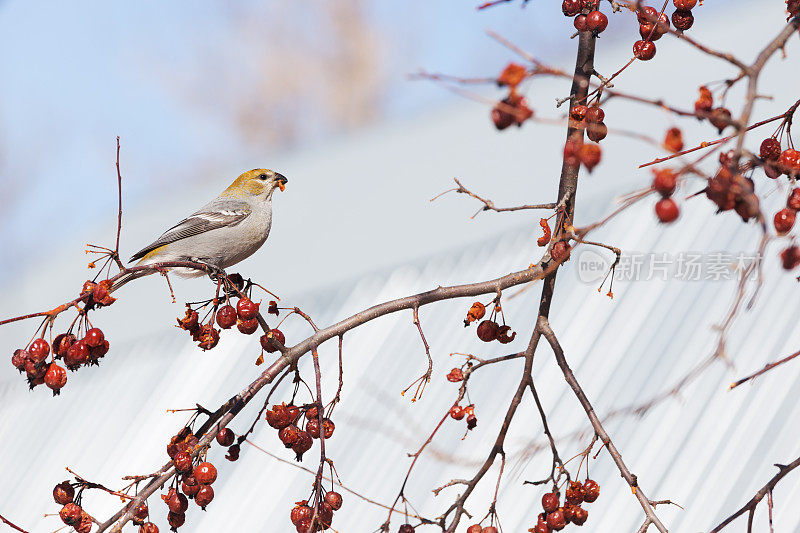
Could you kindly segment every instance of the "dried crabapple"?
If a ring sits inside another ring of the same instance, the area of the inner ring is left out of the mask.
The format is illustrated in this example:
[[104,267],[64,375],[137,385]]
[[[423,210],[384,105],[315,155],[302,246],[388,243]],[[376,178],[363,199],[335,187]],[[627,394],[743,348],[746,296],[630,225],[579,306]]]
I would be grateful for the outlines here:
[[237,329],[242,333],[248,335],[255,333],[259,326],[258,318],[248,320],[242,320],[238,321],[237,325]]
[[479,320],[485,316],[485,306],[479,302],[474,302],[468,311],[467,316],[465,320],[465,326],[473,322],[474,321]]
[[200,484],[209,485],[215,481],[217,476],[217,471],[213,464],[209,462],[203,462],[194,467],[193,475]]
[[240,450],[240,444],[236,444],[229,447],[226,454],[225,458],[230,461],[237,461],[239,457],[241,448]]
[[586,129],[587,135],[590,140],[594,142],[600,142],[607,136],[608,130],[607,126],[601,121],[597,123],[590,123]]
[[313,443],[312,437],[305,431],[299,430],[297,439],[292,446],[292,450],[295,452],[297,461],[302,460],[302,455],[306,452],[312,447]]
[[554,261],[559,262],[567,261],[570,256],[571,250],[570,245],[564,241],[557,241],[552,247],[550,251],[551,257]]
[[573,505],[578,505],[584,501],[584,491],[583,486],[580,482],[572,481],[568,487],[565,492],[565,501]]
[[604,111],[600,107],[593,105],[587,109],[586,114],[586,121],[590,123],[598,123],[603,121],[605,117]]
[[212,324],[206,324],[200,327],[199,342],[198,346],[204,350],[209,350],[215,347],[219,341],[219,331],[214,328]]
[[463,380],[464,376],[463,371],[459,368],[453,368],[446,376],[447,380],[451,382],[459,382]]
[[566,521],[563,513],[561,510],[557,510],[551,513],[548,513],[547,518],[547,525],[552,529],[558,531],[562,530],[566,525]]
[[237,303],[236,309],[238,314],[238,318],[242,320],[249,320],[254,318],[258,315],[259,309],[260,304],[254,302],[248,298],[241,298]]
[[577,505],[574,509],[573,514],[571,520],[576,525],[580,526],[584,524],[588,518],[588,511]]
[[523,81],[527,75],[527,72],[524,66],[511,62],[504,69],[498,78],[497,81],[498,86],[504,86],[515,87]]
[[55,363],[50,363],[44,376],[45,384],[52,390],[54,394],[59,394],[60,389],[64,387],[67,381],[67,374],[65,369]]
[[217,310],[216,318],[217,324],[223,329],[229,329],[236,324],[237,318],[237,312],[232,305],[224,305]]
[[498,533],[498,529],[496,527],[492,526],[488,526],[488,527],[483,528],[482,533]]
[[192,458],[188,452],[183,451],[176,454],[173,460],[177,471],[182,474],[189,474],[192,470]]
[[210,504],[214,497],[214,491],[212,487],[208,485],[204,485],[198,491],[194,498],[196,504],[200,506],[203,510],[209,504]]
[[71,502],[64,505],[60,511],[59,514],[60,517],[65,524],[71,526],[80,522],[82,509],[74,503]]
[[576,121],[581,122],[585,119],[589,108],[585,105],[576,105],[571,108],[570,112],[570,116]]
[[568,17],[572,17],[577,15],[581,12],[582,8],[580,0],[563,0],[562,5],[562,11],[564,15]]
[[543,510],[547,513],[553,512],[558,509],[560,505],[559,498],[557,493],[550,492],[543,495],[541,503]]
[[511,335],[508,334],[512,330],[508,325],[503,325],[498,328],[497,336],[497,340],[502,344],[507,344],[512,342],[516,336],[516,332],[511,332]]
[[270,341],[270,339],[274,339],[282,345],[285,345],[285,335],[279,330],[275,328],[269,330],[269,332],[265,334],[260,337],[260,343],[262,347],[266,352],[271,353],[278,351],[278,349],[274,347]]
[[800,249],[797,245],[792,245],[782,251],[780,255],[782,265],[783,269],[788,270],[792,270],[797,267],[800,263]]
[[449,413],[451,417],[452,418],[456,420],[460,420],[464,418],[465,414],[463,409],[459,406],[455,405],[450,408]]
[[25,370],[26,360],[29,356],[27,351],[23,349],[16,349],[12,355],[11,362],[14,367],[21,372]]
[[398,530],[398,533],[414,533],[415,530],[414,527],[409,524],[402,524]]
[[322,433],[325,439],[330,439],[335,429],[335,424],[328,418],[324,418],[322,425]]
[[192,474],[187,476],[183,476],[181,486],[181,490],[187,497],[192,498],[195,496],[202,486],[194,477]]
[[578,156],[580,161],[587,169],[591,173],[596,166],[600,163],[602,154],[601,148],[596,144],[587,143],[582,145],[578,152]]
[[584,501],[590,503],[596,501],[599,496],[600,490],[599,484],[595,481],[591,479],[587,479],[584,483],[583,487],[584,493]]
[[651,41],[639,40],[634,43],[633,48],[633,53],[636,58],[643,61],[647,61],[655,57],[656,53],[656,48],[655,44]]
[[338,492],[330,491],[325,494],[324,501],[335,511],[340,509],[343,502],[343,498]]
[[83,339],[86,344],[91,348],[98,347],[103,344],[105,339],[104,334],[101,329],[97,328],[90,328],[86,333]]
[[677,176],[672,169],[660,169],[654,171],[654,178],[652,184],[653,189],[664,197],[669,197],[675,192],[677,184]]
[[293,421],[293,416],[286,404],[279,404],[273,405],[271,409],[266,412],[266,420],[270,426],[276,429],[282,429],[290,425]]
[[27,350],[31,359],[37,364],[45,361],[50,352],[50,345],[42,338],[37,338],[30,345]]
[[69,503],[73,502],[75,493],[74,488],[69,482],[65,480],[54,487],[53,492],[53,497],[55,502],[63,506]]
[[159,529],[154,523],[150,522],[146,522],[140,526],[139,533],[159,533]]
[[290,519],[293,524],[297,525],[300,520],[306,519],[310,520],[313,514],[313,511],[310,506],[308,506],[306,501],[302,501],[296,503],[290,514]]
[[768,137],[761,142],[759,156],[766,161],[777,161],[781,154],[781,144],[775,137]]
[[580,14],[575,17],[573,24],[576,30],[580,32],[581,31],[587,31],[589,28],[588,23],[587,16],[583,14]]
[[722,133],[727,126],[731,123],[731,118],[732,116],[730,110],[724,107],[719,107],[711,110],[711,112],[708,118],[709,122],[718,129],[718,133]]
[[495,322],[491,320],[483,320],[478,326],[476,331],[478,338],[484,342],[490,342],[496,339],[499,328],[499,325]]
[[800,189],[794,188],[790,193],[787,199],[787,207],[796,211],[800,210]]
[[187,308],[184,318],[177,318],[178,326],[181,328],[188,331],[191,331],[199,327],[199,317],[198,312]]
[[672,152],[680,152],[684,147],[683,135],[681,130],[676,127],[672,127],[667,130],[663,144],[666,149]]
[[185,513],[178,513],[168,512],[168,522],[172,529],[176,529],[182,526],[185,522]]
[[285,446],[287,448],[292,448],[293,446],[298,440],[300,436],[300,431],[298,427],[292,424],[292,425],[287,426],[280,430],[278,436],[281,441]]
[[309,419],[306,424],[305,430],[311,437],[316,439],[320,437],[320,425],[318,419],[314,418],[315,419]]
[[774,217],[774,224],[776,231],[779,235],[784,235],[791,231],[796,219],[796,211],[789,208],[783,208],[776,213]]
[[697,0],[673,0],[673,4],[677,10],[690,10],[694,8],[697,4]]
[[676,10],[672,15],[671,20],[676,29],[683,31],[689,30],[693,26],[694,22],[694,16],[691,11],[687,10]]
[[608,24],[608,20],[607,16],[600,11],[596,10],[590,12],[587,16],[587,25],[590,30],[598,34],[603,32],[607,28]]
[[482,527],[482,526],[478,524],[475,524],[467,528],[466,533],[482,533],[483,528]]
[[640,24],[644,24],[657,19],[659,12],[654,8],[650,6],[645,6],[637,12],[637,19]]

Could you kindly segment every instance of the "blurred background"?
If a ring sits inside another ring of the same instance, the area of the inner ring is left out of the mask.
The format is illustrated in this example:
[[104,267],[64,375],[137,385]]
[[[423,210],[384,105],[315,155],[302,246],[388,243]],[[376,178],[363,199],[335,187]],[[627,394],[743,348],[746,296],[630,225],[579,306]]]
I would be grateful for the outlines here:
[[[113,245],[116,220],[115,137],[120,135],[124,214],[121,250],[125,258],[218,193],[243,170],[267,166],[289,177],[288,190],[275,196],[273,232],[263,250],[242,264],[240,270],[326,325],[377,302],[444,284],[487,279],[537,262],[538,213],[472,215],[479,206],[466,197],[431,198],[451,187],[453,177],[502,206],[554,200],[565,128],[533,123],[499,133],[490,125],[488,104],[468,100],[432,82],[409,79],[419,69],[467,77],[494,77],[516,56],[484,33],[494,29],[544,62],[571,71],[575,61],[572,22],[554,5],[512,3],[477,13],[475,3],[443,0],[302,2],[74,2],[2,0],[0,9],[0,208],[0,318],[41,310],[74,297],[87,277],[85,243]],[[0,365],[0,433],[5,441],[0,468],[10,482],[0,486],[0,513],[32,531],[52,531],[60,525],[49,493],[68,465],[91,480],[117,487],[119,476],[153,471],[165,461],[164,446],[186,419],[165,409],[222,403],[257,376],[255,339],[229,333],[215,350],[201,354],[172,325],[184,302],[208,295],[208,282],[173,280],[178,303],[172,304],[163,279],[154,275],[122,290],[116,305],[95,315],[113,346],[101,368],[72,373],[60,398],[41,388],[31,391],[9,363]],[[675,531],[704,531],[744,502],[774,473],[772,463],[792,460],[797,453],[795,366],[742,391],[724,392],[729,381],[795,349],[793,281],[769,261],[768,282],[755,309],[739,321],[729,350],[736,369],[717,367],[680,396],[641,417],[609,419],[609,430],[650,496],[683,504],[661,511]],[[615,283],[615,300],[607,300],[568,265],[560,279],[553,323],[600,413],[645,400],[674,382],[714,349],[714,325],[725,315],[736,281]],[[468,301],[423,310],[422,319],[437,367],[424,400],[413,404],[398,394],[424,369],[424,354],[409,315],[387,318],[346,339],[346,386],[331,452],[345,485],[389,504],[407,467],[407,454],[420,445],[456,394],[443,376],[462,361],[450,352],[502,355],[501,347],[481,345],[459,324]],[[228,463],[216,448],[212,456],[221,473],[216,497],[207,514],[191,509],[186,531],[292,531],[288,511],[309,490],[312,477],[244,445],[239,463]],[[595,236],[628,252],[749,252],[757,247],[758,231],[727,215],[715,216],[707,201],[683,202],[683,218],[669,228],[657,225],[648,199]],[[427,516],[437,516],[457,490],[433,498],[429,490],[454,478],[471,476],[489,447],[516,382],[516,369],[496,368],[470,386],[481,423],[464,441],[462,426],[452,422],[420,468],[412,503]],[[736,76],[726,63],[699,56],[686,44],[663,38],[655,61],[635,64],[617,79],[615,88],[691,109],[700,84]],[[652,174],[636,166],[664,154],[657,145],[611,134],[603,144],[603,164],[581,179],[576,224],[591,223],[611,211],[617,196],[648,185]],[[510,439],[512,466],[503,479],[499,513],[505,531],[525,531],[534,524],[541,492],[520,481],[545,477],[549,462],[536,412],[527,405]],[[784,22],[783,2],[757,8],[742,0],[697,7],[693,36],[750,61]],[[541,395],[568,458],[588,443],[587,423],[546,351],[538,360]],[[659,140],[670,126],[682,127],[688,147],[717,137],[711,126],[615,99],[605,107],[608,128],[637,131]],[[595,531],[635,531],[642,514],[605,454],[592,464],[592,475],[608,488],[588,518]],[[797,99],[799,45],[795,37],[764,73],[757,117],[779,115]],[[598,42],[597,70],[608,76],[628,60],[638,30],[630,14],[610,14],[610,25]],[[541,118],[563,118],[555,99],[568,96],[569,80],[537,79],[525,86],[530,104]],[[374,531],[387,512],[347,495],[333,526],[342,531]],[[536,286],[504,306],[519,336],[511,351],[525,347],[539,297]],[[797,530],[800,520],[789,504],[800,490],[793,476],[782,483],[775,502],[781,531]],[[20,323],[0,328],[0,343],[8,354],[26,343],[35,325]],[[494,469],[470,501],[473,514],[482,517],[492,496]],[[85,507],[102,520],[115,510],[115,498],[92,494]],[[262,427],[252,440],[291,461],[269,428]],[[781,203],[780,186],[758,176],[768,206]],[[478,98],[499,99],[503,94],[490,86],[469,88]],[[286,322],[289,343],[308,334],[301,323]],[[335,375],[335,348],[322,350],[328,375]],[[166,529],[164,506],[153,499],[154,519]],[[726,101],[737,115],[742,94],[737,86]],[[236,432],[245,429],[255,411],[236,423]]]

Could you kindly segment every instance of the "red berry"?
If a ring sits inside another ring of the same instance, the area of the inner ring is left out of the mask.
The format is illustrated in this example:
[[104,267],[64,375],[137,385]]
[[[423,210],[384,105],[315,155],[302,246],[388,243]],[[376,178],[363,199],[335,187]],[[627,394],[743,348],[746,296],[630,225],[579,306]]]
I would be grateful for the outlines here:
[[542,498],[542,508],[546,513],[550,513],[557,510],[560,504],[558,493],[546,493]]
[[563,0],[562,7],[562,11],[565,16],[570,17],[575,16],[581,12],[582,8],[580,0]]
[[800,173],[800,151],[790,148],[788,148],[780,154],[778,161],[779,164],[785,173],[790,175]]
[[463,371],[459,368],[453,368],[446,376],[447,380],[453,383],[463,381],[464,377]]
[[562,262],[567,261],[569,257],[571,252],[571,247],[567,242],[563,241],[558,241],[551,247],[550,253],[552,260],[558,262]]
[[217,312],[216,319],[218,325],[223,329],[228,329],[236,324],[237,316],[237,311],[230,305],[225,305],[220,308]]
[[195,496],[194,499],[197,505],[204,509],[209,504],[210,504],[214,497],[214,491],[212,487],[207,485],[203,485],[199,490]]
[[587,128],[587,135],[590,140],[594,142],[600,142],[607,136],[608,130],[607,126],[601,121],[597,123],[590,123]]
[[42,338],[36,338],[31,344],[27,350],[31,359],[36,363],[40,363],[45,361],[50,352],[50,345]]
[[173,489],[170,489],[170,494],[166,501],[168,507],[170,512],[178,514],[183,514],[188,508],[188,498],[183,494],[179,493]]
[[197,482],[193,475],[189,475],[187,476],[183,476],[181,487],[182,492],[189,498],[193,498],[197,493],[203,486]]
[[693,26],[694,22],[694,17],[691,11],[687,10],[677,10],[671,15],[672,23],[676,29],[683,31],[689,30]]
[[185,513],[178,513],[168,512],[168,522],[172,529],[176,529],[182,526],[185,522]]
[[414,527],[409,524],[405,524],[401,525],[398,531],[398,533],[414,533],[415,529]]
[[323,501],[318,505],[317,510],[317,518],[320,525],[320,529],[328,529],[332,523],[333,515],[333,510],[331,506],[327,503]]
[[641,38],[646,41],[654,41],[659,40],[662,36],[662,34],[656,31],[654,23],[646,23],[644,24],[640,24],[639,31]]
[[64,387],[67,381],[67,375],[65,369],[55,363],[51,363],[48,368],[44,377],[45,383],[50,389],[54,391],[54,394],[58,394],[59,390]]
[[88,347],[83,340],[79,340],[67,349],[64,359],[65,364],[68,368],[73,369],[89,361],[89,351]]
[[479,339],[485,342],[490,342],[496,339],[499,326],[496,322],[489,320],[483,320],[478,326],[476,332]]
[[241,320],[249,320],[254,318],[258,315],[259,309],[260,304],[252,302],[249,298],[241,298],[238,302],[236,307],[238,315]]
[[451,417],[452,418],[456,420],[460,420],[464,418],[465,414],[463,410],[460,406],[456,405],[455,405],[450,408],[449,413]]
[[573,511],[573,514],[571,520],[574,524],[580,526],[584,524],[588,518],[588,511],[579,506],[576,506]]
[[159,528],[153,523],[151,522],[147,522],[143,524],[140,527],[139,533],[159,533]]
[[105,338],[103,332],[98,328],[92,328],[87,331],[83,339],[90,348],[100,346],[104,342]]
[[583,487],[584,491],[584,501],[590,503],[596,501],[599,496],[600,490],[599,484],[595,480],[587,479],[584,483]]
[[677,176],[672,169],[662,169],[654,171],[654,177],[652,185],[653,189],[655,190],[664,197],[669,197],[675,192],[677,184]]
[[53,497],[55,502],[63,506],[69,503],[73,502],[75,493],[74,488],[68,481],[64,481],[54,487],[53,492]]
[[602,151],[599,145],[587,143],[580,147],[578,155],[580,161],[587,169],[591,173],[601,160]]
[[266,334],[262,335],[260,339],[260,343],[262,347],[266,352],[271,353],[278,351],[278,349],[273,347],[270,341],[271,338],[273,338],[281,344],[285,346],[285,336],[280,330],[276,329],[272,329]]
[[601,33],[607,28],[608,24],[608,20],[607,16],[600,11],[595,10],[590,12],[587,16],[587,22],[588,28],[592,31],[596,33]]
[[334,491],[330,491],[326,493],[324,500],[334,511],[340,509],[343,503],[343,499],[341,495],[337,492]]
[[639,40],[634,43],[633,48],[634,56],[638,59],[643,61],[647,61],[651,59],[655,56],[656,52],[656,47],[652,41]]
[[481,533],[483,529],[481,525],[478,524],[474,524],[467,529],[466,533]]
[[318,419],[314,418],[307,421],[305,429],[308,434],[313,438],[320,438],[320,425]]
[[235,434],[231,429],[226,427],[220,430],[216,436],[216,440],[220,445],[225,447],[229,446],[233,444],[235,438]]
[[575,17],[574,22],[574,26],[576,30],[581,31],[587,31],[589,28],[588,24],[587,15],[580,14]]
[[709,122],[718,129],[718,133],[722,134],[722,132],[731,122],[731,112],[727,108],[719,107],[712,110],[708,118]]
[[248,335],[252,334],[259,328],[259,323],[257,318],[252,318],[254,319],[239,321],[237,325],[237,329],[242,333]]
[[214,328],[212,324],[206,324],[200,327],[199,339],[198,346],[204,350],[209,350],[215,347],[219,341],[219,331]]
[[63,333],[56,336],[53,342],[52,350],[56,356],[61,356],[63,357],[69,347],[77,341],[74,335],[65,333]]
[[605,113],[599,106],[594,105],[587,108],[586,114],[586,121],[590,123],[599,123],[603,121],[605,117]]
[[656,203],[655,210],[658,219],[663,223],[670,223],[676,220],[679,215],[679,209],[676,203],[670,198],[663,198]]
[[289,408],[284,404],[277,404],[272,406],[272,408],[266,412],[266,420],[270,426],[276,429],[282,429],[290,425],[293,421]]
[[322,432],[325,439],[330,439],[335,429],[335,425],[331,419],[325,418],[322,424]]
[[674,7],[679,10],[690,10],[694,8],[697,4],[697,0],[673,0]]
[[182,474],[189,474],[192,470],[192,458],[188,452],[183,451],[176,454],[173,460],[177,471]]
[[309,450],[313,446],[313,441],[311,435],[304,431],[299,431],[297,439],[292,446],[292,450],[296,453],[296,457],[299,462],[302,458],[303,454]]
[[652,21],[656,20],[659,14],[659,12],[654,8],[650,6],[644,6],[637,14],[638,22],[641,24],[645,24]]
[[89,359],[92,361],[96,361],[101,358],[105,356],[108,352],[110,348],[110,344],[108,340],[104,340],[102,344],[96,347],[89,348]]
[[308,506],[306,501],[296,502],[296,506],[292,510],[290,514],[290,519],[293,524],[296,525],[302,520],[306,519],[310,520],[313,515],[313,511],[310,506]]
[[783,208],[774,215],[774,224],[776,231],[779,235],[785,235],[791,230],[795,222],[796,214],[795,210],[788,208]]
[[498,529],[496,527],[492,526],[488,526],[488,527],[483,528],[482,533],[498,533]]
[[781,154],[781,144],[775,137],[768,137],[761,142],[760,149],[760,157],[766,161],[777,161]]
[[546,522],[542,523],[537,523],[535,527],[533,529],[533,533],[551,533],[551,529],[549,527]]
[[290,425],[280,430],[278,436],[279,438],[286,448],[292,448],[297,441],[300,437],[300,430],[294,425]]
[[558,531],[562,529],[566,526],[566,521],[563,513],[560,509],[555,511],[547,515],[547,525],[552,529]]
[[217,471],[213,464],[209,462],[202,462],[196,466],[193,472],[193,475],[200,484],[209,485],[215,481],[217,477]]
[[82,509],[74,503],[71,502],[64,505],[60,511],[59,515],[63,522],[67,525],[73,525],[78,524],[81,518]]

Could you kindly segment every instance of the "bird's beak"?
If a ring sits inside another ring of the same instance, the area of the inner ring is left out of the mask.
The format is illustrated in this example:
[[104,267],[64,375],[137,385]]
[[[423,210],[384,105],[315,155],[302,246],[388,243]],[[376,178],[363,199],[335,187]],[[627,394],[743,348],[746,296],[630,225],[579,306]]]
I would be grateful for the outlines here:
[[288,179],[284,176],[276,172],[275,177],[276,181],[281,191],[285,191],[285,185],[288,181]]

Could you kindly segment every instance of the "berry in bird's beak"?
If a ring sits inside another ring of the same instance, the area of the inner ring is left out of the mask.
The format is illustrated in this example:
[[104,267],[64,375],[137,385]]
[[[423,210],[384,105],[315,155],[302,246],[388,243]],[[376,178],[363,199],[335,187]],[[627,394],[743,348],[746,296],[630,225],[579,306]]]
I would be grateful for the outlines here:
[[282,192],[285,190],[285,185],[288,181],[288,179],[282,175],[277,173],[276,172],[275,178],[277,182],[278,186]]

